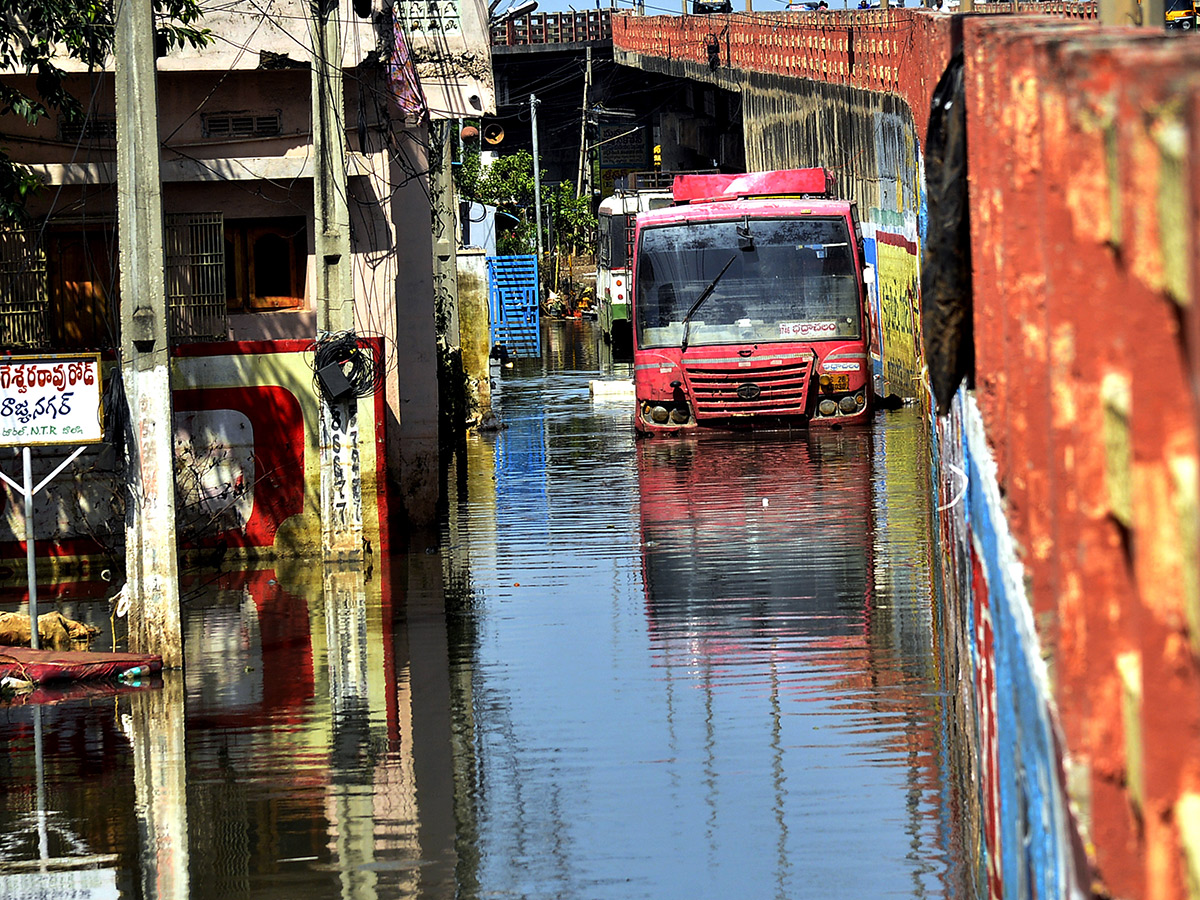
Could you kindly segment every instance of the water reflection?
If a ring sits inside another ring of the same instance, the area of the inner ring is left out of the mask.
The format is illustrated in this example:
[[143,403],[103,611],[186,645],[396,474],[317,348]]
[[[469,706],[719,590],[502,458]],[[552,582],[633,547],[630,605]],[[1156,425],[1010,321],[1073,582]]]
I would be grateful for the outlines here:
[[872,547],[871,506],[871,434],[864,429],[798,435],[714,437],[681,441],[643,440],[637,443],[640,507],[646,586],[652,629],[670,631],[675,628],[733,629],[731,634],[752,639],[771,632],[799,630],[836,641],[862,636],[862,619],[870,606]]
[[0,894],[8,898],[45,897],[215,898],[256,897],[307,898],[451,897],[454,893],[454,820],[445,617],[419,616],[420,647],[412,647],[404,618],[393,614],[411,582],[416,588],[416,611],[433,596],[441,606],[441,567],[439,558],[422,554],[414,563],[384,566],[398,579],[387,592],[357,571],[301,567],[212,575],[185,585],[185,629],[188,669],[140,687],[100,685],[41,704],[12,703],[0,712],[6,720],[0,751],[0,774],[6,786],[0,812]]
[[451,581],[461,636],[453,666],[473,736],[471,782],[478,884],[488,896],[554,897],[859,896],[968,896],[970,862],[961,857],[959,812],[942,736],[948,729],[932,639],[928,504],[921,496],[921,420],[910,412],[880,418],[877,428],[755,438],[633,441],[627,407],[589,401],[586,371],[549,371],[520,361],[499,387],[505,430],[475,439],[447,532],[448,560],[471,560]]
[[[928,581],[914,593],[875,581],[874,433],[862,429],[795,436],[637,442],[647,613],[655,665],[665,673],[664,715],[670,731],[668,759],[679,761],[675,782],[701,787],[705,827],[697,839],[711,857],[738,841],[775,849],[773,858],[764,850],[754,870],[774,896],[796,896],[821,883],[820,896],[941,895],[957,880],[938,835],[939,819],[953,812],[940,804],[939,704],[934,691]],[[896,632],[925,637],[917,644],[896,645]]]
[[441,534],[417,536],[373,574],[295,564],[234,573],[198,573],[182,587],[188,670],[142,686],[103,686],[0,707],[0,895],[5,897],[180,898],[602,898],[969,896],[959,817],[931,620],[928,508],[921,486],[921,432],[915,416],[882,417],[876,428],[759,438],[634,441],[627,404],[590,398],[590,378],[629,377],[628,364],[602,359],[586,325],[564,321],[551,326],[546,361],[518,361],[496,387],[504,429],[471,437]]

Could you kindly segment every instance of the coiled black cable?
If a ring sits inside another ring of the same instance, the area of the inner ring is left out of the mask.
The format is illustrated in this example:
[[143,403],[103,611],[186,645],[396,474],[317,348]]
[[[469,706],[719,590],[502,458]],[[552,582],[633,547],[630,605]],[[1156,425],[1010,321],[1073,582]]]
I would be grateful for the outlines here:
[[328,366],[336,364],[352,387],[353,396],[361,398],[374,395],[384,386],[385,368],[382,356],[381,342],[359,335],[353,331],[344,331],[321,336],[309,347],[313,354],[314,392],[327,395],[318,373]]

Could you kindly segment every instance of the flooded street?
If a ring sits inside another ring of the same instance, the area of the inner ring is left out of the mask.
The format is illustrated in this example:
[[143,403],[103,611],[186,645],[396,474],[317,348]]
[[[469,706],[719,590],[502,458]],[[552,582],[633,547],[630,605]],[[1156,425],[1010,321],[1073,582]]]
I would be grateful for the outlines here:
[[[392,555],[376,555],[368,577],[299,564],[239,573],[197,572],[184,587],[187,670],[141,686],[112,684],[0,707],[0,896],[7,898],[553,898],[557,899],[972,897],[977,866],[948,736],[954,732],[939,663],[932,581],[926,437],[916,410],[879,414],[872,427],[785,435],[634,440],[628,401],[592,400],[588,381],[629,377],[629,366],[602,357],[591,322],[550,322],[544,360],[518,362],[499,377],[495,402],[503,429],[473,436],[448,473],[448,510],[440,534],[393,537]],[[103,629],[99,650],[112,633],[107,602],[77,600],[60,608]]]

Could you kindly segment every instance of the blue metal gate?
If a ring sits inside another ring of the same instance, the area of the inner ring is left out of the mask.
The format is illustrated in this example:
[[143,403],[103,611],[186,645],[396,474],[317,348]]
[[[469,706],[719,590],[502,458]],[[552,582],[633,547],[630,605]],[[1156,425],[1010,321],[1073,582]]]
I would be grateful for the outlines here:
[[490,338],[492,346],[503,345],[511,356],[536,358],[541,356],[537,259],[534,255],[488,257]]

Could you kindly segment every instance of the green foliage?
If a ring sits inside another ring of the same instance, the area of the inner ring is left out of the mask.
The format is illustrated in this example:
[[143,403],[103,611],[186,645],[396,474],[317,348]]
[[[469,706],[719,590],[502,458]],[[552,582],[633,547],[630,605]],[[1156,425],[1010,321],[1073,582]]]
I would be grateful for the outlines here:
[[[497,252],[506,255],[534,253],[536,249],[535,190],[532,154],[525,150],[497,158],[487,169],[481,170],[477,145],[467,145],[456,173],[456,185],[461,197],[497,207],[502,214],[498,223]],[[541,189],[544,228],[548,227],[558,246],[550,249],[564,252],[589,246],[596,223],[587,197],[576,199],[572,186],[564,182],[555,187],[542,182]]]
[[551,196],[548,205],[552,215],[553,229],[560,251],[568,249],[579,252],[591,247],[597,222],[591,210],[590,198],[586,196],[576,197],[573,187],[564,181]]
[[532,155],[528,151],[522,150],[514,154],[497,158],[479,177],[479,199],[483,202],[505,207],[533,208],[534,204],[534,180]]
[[[65,73],[56,63],[68,58],[85,63],[90,68],[102,66],[111,53],[115,31],[115,4],[122,0],[26,0],[11,4],[0,18],[0,72],[34,75],[32,92],[25,88],[25,80],[13,81],[11,74],[0,77],[0,118],[11,115],[20,118],[27,125],[34,125],[52,111],[59,111],[71,122],[83,116],[82,104],[64,87]],[[209,31],[198,26],[202,11],[197,0],[154,0],[159,48],[199,47],[211,42]],[[13,162],[6,151],[0,148],[0,222],[21,221],[25,216],[25,202],[39,183],[27,168]]]
[[[456,152],[453,174],[457,196],[463,198],[478,199],[478,186],[481,170],[480,141],[476,138],[462,141],[460,152]],[[479,120],[463,120],[463,127],[469,125],[479,129],[481,125]]]

